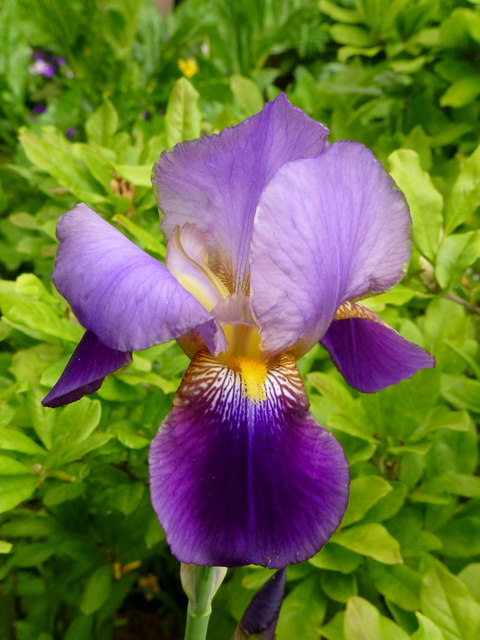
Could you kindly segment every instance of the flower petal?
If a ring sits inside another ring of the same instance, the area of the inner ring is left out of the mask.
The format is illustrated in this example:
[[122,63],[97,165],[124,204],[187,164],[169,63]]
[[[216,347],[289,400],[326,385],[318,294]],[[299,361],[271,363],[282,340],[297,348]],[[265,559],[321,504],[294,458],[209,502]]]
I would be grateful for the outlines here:
[[210,566],[235,566],[254,564],[275,568],[302,561],[316,553],[338,526],[347,503],[349,478],[348,465],[341,447],[332,435],[315,422],[308,410],[308,401],[292,356],[282,355],[271,365],[265,384],[266,400],[254,403],[247,397],[240,374],[216,361],[203,351],[194,358],[175,397],[173,408],[154,439],[150,452],[150,468],[152,501],[174,555],[182,562]]
[[262,195],[256,215],[251,258],[251,286],[252,308],[260,325],[264,348],[271,354],[278,353],[296,344],[296,356],[301,355],[323,336],[332,321],[337,309],[343,302],[388,289],[400,279],[410,255],[410,217],[403,195],[370,151],[359,143],[338,142],[318,157],[290,163],[279,170]]
[[90,331],[86,331],[74,352],[61,376],[53,388],[41,402],[44,406],[53,408],[76,401],[86,394],[92,393],[100,387],[106,375],[131,362],[131,353],[111,349],[100,342],[96,336]]
[[284,94],[266,105],[262,111],[236,126],[225,129],[221,133],[182,143],[162,154],[154,169],[152,180],[156,187],[159,206],[166,214],[162,227],[169,240],[176,226],[192,222],[205,233],[209,243],[210,254],[227,269],[233,285],[232,291],[242,288],[246,275],[254,215],[262,191],[279,168],[291,160],[315,156],[325,148],[327,129],[290,104]]
[[190,330],[198,328],[208,348],[214,353],[226,349],[226,343],[223,335],[212,315],[172,276],[165,266],[144,252],[84,204],[80,204],[60,218],[57,228],[57,233],[60,244],[52,278],[58,290],[70,303],[81,324],[95,333],[101,342],[112,349],[123,351],[142,349],[177,338]]
[[394,330],[383,323],[380,318],[370,311],[363,313],[365,309],[359,305],[350,305],[358,308],[358,316],[345,317],[334,321],[321,341],[330,354],[334,363],[350,385],[365,393],[372,393],[411,377],[420,369],[434,367],[436,360],[421,347],[407,340]]

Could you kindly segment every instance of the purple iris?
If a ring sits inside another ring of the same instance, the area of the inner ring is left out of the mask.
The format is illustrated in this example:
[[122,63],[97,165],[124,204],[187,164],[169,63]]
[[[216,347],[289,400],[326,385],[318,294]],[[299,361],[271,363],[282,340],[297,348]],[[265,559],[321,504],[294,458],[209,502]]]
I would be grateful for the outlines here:
[[355,141],[326,145],[327,129],[293,107],[283,94],[250,119],[218,134],[180,144],[163,154],[154,167],[153,180],[163,217],[162,228],[168,242],[166,266],[145,253],[83,203],[64,215],[58,223],[59,250],[52,279],[87,331],[56,385],[43,401],[52,408],[97,390],[107,374],[130,362],[132,351],[175,339],[192,359],[169,413],[153,442],[150,453],[151,498],[174,555],[184,563],[215,566],[260,565],[276,568],[307,559],[318,551],[339,525],[347,503],[349,475],[346,457],[334,437],[314,420],[295,361],[321,340],[347,381],[361,391],[373,392],[412,376],[418,369],[434,366],[433,357],[395,332],[356,301],[386,290],[399,281],[410,256],[410,218],[404,197],[370,151]]

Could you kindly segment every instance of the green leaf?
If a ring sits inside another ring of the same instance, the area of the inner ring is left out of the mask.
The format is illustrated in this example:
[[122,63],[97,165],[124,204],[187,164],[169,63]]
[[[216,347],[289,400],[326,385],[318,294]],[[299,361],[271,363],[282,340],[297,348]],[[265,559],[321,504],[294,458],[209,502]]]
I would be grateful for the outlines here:
[[430,491],[447,492],[456,495],[474,498],[480,498],[480,478],[476,476],[458,473],[450,471],[435,477],[425,482],[422,486],[425,490]]
[[112,143],[114,135],[118,128],[118,115],[114,106],[107,97],[104,96],[102,104],[98,107],[88,119],[85,124],[85,128],[89,141],[96,143],[104,147],[109,147]]
[[90,436],[99,424],[101,415],[101,402],[84,397],[72,404],[66,406],[58,412],[57,425],[55,436],[57,440],[60,440],[63,446],[69,447],[85,440]]
[[81,166],[71,151],[70,145],[59,131],[50,126],[44,126],[40,136],[30,131],[25,127],[20,128],[19,139],[29,160],[37,167],[50,175],[62,186],[68,189],[79,199],[90,203],[103,202],[105,198],[99,185],[91,176],[87,168]]
[[106,603],[109,598],[112,587],[112,567],[110,564],[99,567],[90,577],[86,584],[80,603],[80,610],[86,615],[90,615],[99,609],[102,605]]
[[112,220],[123,227],[135,238],[141,243],[145,249],[159,256],[163,259],[165,258],[166,252],[165,246],[160,239],[151,234],[142,227],[141,227],[125,216],[120,214],[117,214],[113,216]]
[[29,467],[21,462],[14,459],[6,456],[0,455],[0,476],[5,476],[24,475],[30,471]]
[[441,385],[442,395],[456,407],[463,410],[469,410],[480,414],[480,381],[470,379],[464,376],[458,375],[452,375],[442,374]]
[[449,107],[460,108],[469,104],[475,100],[480,93],[480,78],[478,76],[470,76],[461,78],[454,82],[440,98],[440,105],[443,107]]
[[461,558],[467,558],[480,554],[480,518],[470,517],[465,517],[451,521],[436,531],[442,542],[442,552],[446,557]]
[[362,300],[361,304],[369,308],[382,307],[388,304],[399,306],[404,305],[417,296],[417,291],[403,285],[398,285],[386,293]]
[[378,561],[387,564],[394,564],[403,562],[398,541],[394,539],[384,526],[376,523],[370,523],[368,524],[358,525],[336,532],[330,540],[359,554],[373,558]]
[[480,638],[480,604],[476,602],[464,584],[447,570],[442,564],[437,562],[431,570],[423,578],[421,593],[421,604],[422,612],[434,623],[441,628],[447,640],[462,640]]
[[480,144],[469,158],[460,158],[460,171],[454,183],[446,204],[445,219],[446,233],[450,233],[460,224],[464,222],[473,215],[475,211],[480,205]]
[[411,637],[411,640],[445,640],[445,637],[442,632],[440,628],[428,618],[419,612],[415,612],[419,625],[419,627]]
[[344,636],[349,640],[409,640],[409,635],[391,620],[381,615],[379,611],[370,603],[366,600],[357,596],[349,598],[347,605],[344,622]]
[[252,79],[239,75],[233,74],[230,79],[230,86],[233,94],[237,100],[244,115],[248,117],[262,110],[264,103],[261,92],[257,85]]
[[299,583],[286,597],[283,602],[277,627],[277,640],[292,640],[292,638],[302,638],[302,640],[318,640],[318,627],[322,624],[325,613],[326,603],[324,597],[316,579],[309,578]]
[[24,328],[28,334],[30,329],[40,336],[52,337],[71,342],[78,342],[81,338],[83,334],[83,330],[80,326],[60,317],[52,306],[44,302],[23,297],[0,292],[0,306],[5,317],[9,321],[18,328]]
[[443,289],[450,288],[459,282],[465,271],[475,263],[480,257],[480,230],[459,234],[451,235],[445,239],[440,248],[437,255],[435,273],[438,282]]
[[317,568],[334,571],[338,571],[342,573],[349,573],[356,570],[363,560],[362,556],[332,542],[327,542],[316,555],[309,559],[310,563]]
[[480,562],[473,562],[464,567],[460,573],[458,574],[458,578],[463,582],[474,596],[479,603],[480,601]]
[[370,47],[375,44],[372,40],[371,35],[366,30],[361,27],[350,25],[337,25],[330,27],[330,32],[333,40],[341,44],[362,48],[365,47]]
[[11,450],[34,455],[44,457],[47,452],[34,441],[22,432],[6,428],[0,428],[0,442],[3,450]]
[[370,577],[375,587],[385,598],[407,611],[416,611],[419,607],[419,601],[421,582],[421,575],[406,565],[400,565],[386,566],[374,561],[369,561],[368,565]]
[[11,543],[1,540],[0,541],[0,554],[5,554],[9,553],[12,549],[13,545]]
[[147,447],[150,443],[149,439],[139,434],[133,427],[130,421],[125,421],[114,422],[108,428],[109,432],[113,434],[125,447],[132,449],[141,449]]
[[91,174],[95,179],[104,189],[106,194],[111,188],[111,182],[114,175],[111,162],[104,157],[101,149],[93,145],[82,143],[73,143],[72,148],[74,156],[82,160],[85,164]]
[[365,475],[351,481],[350,488],[350,494],[348,506],[341,523],[342,526],[347,526],[362,519],[369,509],[388,493],[392,490],[392,486],[385,480],[379,476],[371,475]]
[[354,574],[344,574],[330,571],[321,573],[321,581],[322,589],[328,597],[337,602],[346,602],[350,596],[357,595],[358,591],[356,578]]
[[418,154],[408,149],[401,149],[392,153],[389,157],[390,173],[399,187],[404,193],[412,215],[413,231],[413,237],[416,245],[423,254],[430,260],[434,259],[440,242],[442,222],[443,197],[434,186],[429,175],[422,170]]
[[165,122],[167,142],[169,147],[183,141],[199,137],[201,132],[201,114],[198,102],[199,95],[190,82],[185,78],[181,78],[176,81],[168,102],[165,118]]
[[324,13],[338,22],[357,24],[357,23],[361,22],[360,14],[354,10],[344,8],[335,3],[328,0],[320,0],[319,5],[320,10]]
[[0,483],[0,513],[11,509],[31,497],[35,491],[36,487],[36,477],[6,476],[2,476]]
[[151,165],[138,165],[114,164],[114,167],[118,174],[133,185],[151,188],[152,184],[151,177],[152,169]]

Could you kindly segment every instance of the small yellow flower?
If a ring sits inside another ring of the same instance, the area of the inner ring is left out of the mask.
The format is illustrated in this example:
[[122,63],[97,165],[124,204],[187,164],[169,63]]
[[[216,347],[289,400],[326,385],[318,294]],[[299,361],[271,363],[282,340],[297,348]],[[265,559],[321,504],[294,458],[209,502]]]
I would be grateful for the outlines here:
[[192,77],[199,71],[199,67],[197,62],[195,58],[190,58],[186,59],[180,58],[178,60],[178,67],[182,74],[188,78]]

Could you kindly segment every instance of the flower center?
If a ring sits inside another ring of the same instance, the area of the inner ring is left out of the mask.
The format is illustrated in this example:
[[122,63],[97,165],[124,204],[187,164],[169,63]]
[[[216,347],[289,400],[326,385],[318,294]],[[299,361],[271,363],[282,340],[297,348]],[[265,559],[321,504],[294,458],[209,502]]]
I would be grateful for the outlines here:
[[244,396],[255,404],[261,404],[266,398],[265,383],[268,371],[266,363],[261,360],[245,357],[237,357],[232,363],[232,368],[238,370],[241,376],[244,390]]

